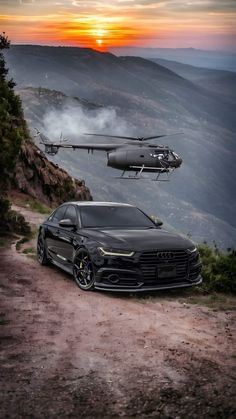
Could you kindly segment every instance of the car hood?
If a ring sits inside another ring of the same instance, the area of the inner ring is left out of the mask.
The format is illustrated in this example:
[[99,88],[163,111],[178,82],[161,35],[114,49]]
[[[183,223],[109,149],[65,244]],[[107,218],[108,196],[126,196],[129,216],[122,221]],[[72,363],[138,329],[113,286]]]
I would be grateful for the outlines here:
[[100,245],[120,249],[127,249],[136,251],[140,251],[160,249],[164,250],[169,249],[185,250],[185,249],[193,247],[193,243],[188,239],[176,234],[169,232],[165,230],[156,228],[152,229],[107,229],[104,228],[100,229],[85,229],[86,236],[98,241]]

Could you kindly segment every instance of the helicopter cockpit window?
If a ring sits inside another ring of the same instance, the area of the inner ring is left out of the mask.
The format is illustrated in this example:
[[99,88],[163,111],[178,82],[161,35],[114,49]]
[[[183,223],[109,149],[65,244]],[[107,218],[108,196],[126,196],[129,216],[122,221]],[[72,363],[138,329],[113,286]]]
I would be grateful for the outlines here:
[[172,152],[170,152],[168,157],[168,161],[172,161],[176,160],[176,155]]

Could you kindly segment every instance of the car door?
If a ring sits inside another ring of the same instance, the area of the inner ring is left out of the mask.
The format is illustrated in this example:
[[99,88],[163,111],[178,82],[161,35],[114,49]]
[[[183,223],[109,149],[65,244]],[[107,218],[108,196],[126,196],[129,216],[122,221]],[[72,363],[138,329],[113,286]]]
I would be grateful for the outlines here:
[[60,257],[59,259],[57,255],[58,253],[58,243],[59,227],[59,223],[61,219],[64,219],[64,215],[67,208],[67,205],[62,205],[54,211],[54,212],[49,218],[47,222],[46,235],[46,242],[48,254],[53,260],[58,261],[59,261]]
[[57,257],[61,258],[61,263],[66,266],[69,267],[72,265],[74,252],[74,244],[76,241],[76,236],[78,225],[78,221],[76,208],[73,204],[69,204],[67,207],[63,218],[71,220],[75,227],[63,227],[59,226],[58,232],[57,243]]

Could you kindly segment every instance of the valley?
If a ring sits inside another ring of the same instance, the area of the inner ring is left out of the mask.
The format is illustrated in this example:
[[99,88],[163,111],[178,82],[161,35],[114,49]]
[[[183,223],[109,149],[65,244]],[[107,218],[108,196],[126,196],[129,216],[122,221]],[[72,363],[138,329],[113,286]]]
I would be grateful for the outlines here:
[[[32,46],[13,46],[6,56],[11,74],[17,82],[17,87],[22,99],[26,117],[30,125],[39,129],[53,140],[58,140],[61,134],[75,143],[88,141],[88,137],[83,136],[83,132],[91,132],[124,135],[147,135],[180,132],[185,134],[167,138],[167,142],[183,159],[183,165],[173,174],[170,182],[156,183],[147,180],[137,181],[116,179],[119,173],[106,167],[106,156],[100,152],[90,155],[83,151],[61,151],[52,160],[66,169],[74,177],[84,178],[95,200],[105,200],[129,202],[138,206],[150,214],[159,216],[167,226],[189,235],[199,243],[205,240],[211,245],[215,241],[220,248],[235,246],[236,234],[236,224],[235,219],[236,203],[235,199],[236,181],[234,174],[236,148],[234,135],[236,124],[234,113],[235,96],[232,89],[225,90],[225,78],[229,74],[215,71],[215,76],[218,93],[197,82],[195,76],[184,78],[190,73],[188,68],[178,74],[162,65],[137,57],[117,57],[109,53],[100,53],[93,50],[80,48],[59,48]],[[208,79],[213,80],[214,69]],[[220,97],[223,89],[224,93],[224,100]]]

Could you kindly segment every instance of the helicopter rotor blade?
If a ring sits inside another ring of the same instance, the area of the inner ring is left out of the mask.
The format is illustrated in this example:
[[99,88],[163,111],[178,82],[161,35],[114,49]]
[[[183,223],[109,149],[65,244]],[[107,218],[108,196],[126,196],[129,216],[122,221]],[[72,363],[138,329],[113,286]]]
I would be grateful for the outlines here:
[[161,138],[163,137],[172,136],[176,135],[183,134],[183,132],[177,132],[179,133],[167,134],[154,136],[146,137],[141,140],[146,141],[153,139]]
[[116,138],[121,139],[136,140],[137,142],[138,138],[134,137],[124,136],[119,136],[113,135],[101,134],[85,133],[84,134],[84,135],[95,136],[101,137]]
[[183,134],[184,133],[180,132],[178,133],[168,134],[158,135],[147,137],[139,137],[123,136],[103,134],[102,134],[84,133],[84,135],[94,136],[103,137],[114,138],[121,139],[125,139],[134,141],[138,141],[142,142],[143,141],[147,141],[152,139],[156,139],[168,136]]

